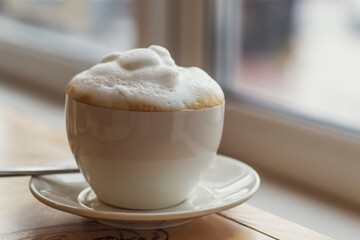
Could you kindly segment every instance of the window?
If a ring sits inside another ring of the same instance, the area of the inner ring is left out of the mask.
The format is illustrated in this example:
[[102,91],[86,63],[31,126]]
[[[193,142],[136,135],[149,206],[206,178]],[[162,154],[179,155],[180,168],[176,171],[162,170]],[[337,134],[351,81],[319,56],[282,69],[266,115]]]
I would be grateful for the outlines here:
[[358,108],[360,101],[360,84],[359,80],[360,46],[359,24],[360,14],[359,1],[283,0],[246,0],[244,1],[214,1],[215,23],[212,30],[215,49],[213,73],[221,82],[227,94],[227,111],[222,148],[223,152],[237,157],[257,166],[328,192],[356,203],[360,204],[360,191],[354,191],[354,183],[360,181],[358,172],[360,168],[359,153],[360,142],[359,137],[360,124]]
[[291,112],[299,116],[358,133],[360,129],[360,121],[358,109],[360,102],[360,84],[359,80],[360,74],[358,64],[360,60],[360,4],[356,1],[299,1],[244,1],[243,10],[243,36],[241,58],[237,66],[239,69],[237,79],[232,86],[235,92],[260,100],[277,107]]
[[72,76],[97,62],[102,56],[111,51],[118,50],[123,50],[136,47],[136,34],[134,1],[128,0],[89,1],[85,0],[73,1],[51,1],[31,0],[29,1],[0,1],[0,69],[4,72],[28,80],[33,84],[42,85],[54,92],[59,92],[63,95],[66,84]]

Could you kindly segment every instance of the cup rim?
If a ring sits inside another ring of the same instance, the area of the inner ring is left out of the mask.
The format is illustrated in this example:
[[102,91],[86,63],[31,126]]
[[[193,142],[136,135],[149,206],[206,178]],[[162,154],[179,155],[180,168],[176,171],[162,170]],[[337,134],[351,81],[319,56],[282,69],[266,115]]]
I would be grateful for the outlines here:
[[91,107],[97,108],[106,109],[114,111],[130,112],[149,113],[167,113],[186,112],[195,112],[206,111],[214,109],[221,108],[224,106],[225,106],[225,98],[224,100],[221,104],[213,107],[208,108],[196,109],[191,109],[177,110],[159,111],[150,111],[132,110],[127,110],[115,108],[113,108],[102,106],[92,104],[75,99],[66,94],[66,102],[69,100],[71,100],[85,105]]

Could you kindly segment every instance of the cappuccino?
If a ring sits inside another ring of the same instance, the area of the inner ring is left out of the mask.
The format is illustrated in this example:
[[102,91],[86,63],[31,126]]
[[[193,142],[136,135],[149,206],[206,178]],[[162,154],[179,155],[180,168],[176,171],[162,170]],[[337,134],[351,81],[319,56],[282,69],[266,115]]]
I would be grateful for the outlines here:
[[143,48],[135,49],[123,52],[115,52],[106,56],[97,64],[91,68],[76,75],[69,83],[67,87],[67,95],[71,98],[78,101],[101,107],[135,111],[175,111],[194,110],[214,107],[221,105],[224,101],[224,95],[218,84],[205,72],[199,68],[193,67],[188,68],[177,66],[167,50],[162,47],[153,45],[148,48]]
[[216,154],[222,134],[225,104],[223,92],[217,83],[203,71],[197,67],[186,68],[177,66],[167,50],[159,46],[151,46],[147,48],[112,53],[103,58],[100,63],[74,77],[68,85],[66,103],[66,125],[69,144],[82,174],[99,200],[114,206],[132,209],[158,209],[175,205],[185,200],[192,190],[200,181],[203,174],[212,162]]

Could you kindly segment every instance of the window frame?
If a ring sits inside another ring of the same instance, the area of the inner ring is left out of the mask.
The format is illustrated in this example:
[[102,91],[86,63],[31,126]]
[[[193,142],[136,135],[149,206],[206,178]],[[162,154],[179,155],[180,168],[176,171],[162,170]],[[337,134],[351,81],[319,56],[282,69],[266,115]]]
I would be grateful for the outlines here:
[[274,111],[249,102],[240,101],[233,97],[227,95],[226,104],[224,130],[219,152],[226,155],[234,157],[264,171],[301,184],[311,189],[330,194],[336,198],[349,202],[356,205],[360,205],[360,191],[355,184],[360,181],[359,171],[360,167],[360,138],[340,129],[303,119],[295,116]]

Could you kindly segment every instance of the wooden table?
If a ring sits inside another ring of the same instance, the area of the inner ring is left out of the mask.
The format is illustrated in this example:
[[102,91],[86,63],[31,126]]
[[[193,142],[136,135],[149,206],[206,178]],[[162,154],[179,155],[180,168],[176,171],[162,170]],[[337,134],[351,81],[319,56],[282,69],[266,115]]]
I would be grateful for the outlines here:
[[[160,239],[221,239],[225,240],[242,239],[250,240],[267,239],[332,239],[328,237],[305,228],[256,208],[247,203],[229,210],[199,218],[186,225],[174,228],[145,231],[126,229],[120,229],[100,224],[93,220],[74,215],[56,210],[41,203],[32,196],[29,190],[29,177],[12,177],[10,178],[0,178],[0,239],[53,239]],[[72,157],[68,146],[65,133],[6,107],[0,105],[0,167],[7,167],[27,165],[42,165],[57,160]]]

